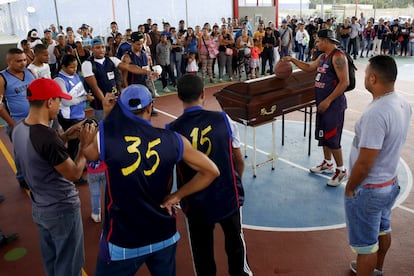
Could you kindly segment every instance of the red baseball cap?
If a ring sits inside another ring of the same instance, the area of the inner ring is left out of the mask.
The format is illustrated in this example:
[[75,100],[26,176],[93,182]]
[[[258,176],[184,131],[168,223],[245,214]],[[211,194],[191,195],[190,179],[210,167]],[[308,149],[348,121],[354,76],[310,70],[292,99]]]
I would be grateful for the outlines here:
[[27,89],[27,98],[29,101],[42,100],[47,100],[51,98],[61,98],[71,100],[73,97],[68,94],[63,92],[61,88],[57,82],[51,79],[45,78],[36,79],[30,83]]

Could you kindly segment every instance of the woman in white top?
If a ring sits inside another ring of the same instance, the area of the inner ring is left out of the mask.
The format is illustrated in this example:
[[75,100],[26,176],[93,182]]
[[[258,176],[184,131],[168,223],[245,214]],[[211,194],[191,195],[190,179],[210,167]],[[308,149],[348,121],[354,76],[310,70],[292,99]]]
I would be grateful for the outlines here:
[[298,43],[299,52],[298,55],[298,59],[302,61],[304,61],[304,54],[310,38],[308,32],[304,29],[304,25],[301,21],[298,25],[298,29],[296,33],[296,37],[295,38]]
[[243,69],[243,65],[245,68],[246,76],[246,80],[251,78],[250,57],[251,51],[251,47],[253,47],[253,42],[252,38],[248,36],[248,32],[247,29],[243,29],[242,34],[241,36],[237,38],[236,45],[237,50],[238,48],[238,68],[239,80],[241,80],[241,73]]

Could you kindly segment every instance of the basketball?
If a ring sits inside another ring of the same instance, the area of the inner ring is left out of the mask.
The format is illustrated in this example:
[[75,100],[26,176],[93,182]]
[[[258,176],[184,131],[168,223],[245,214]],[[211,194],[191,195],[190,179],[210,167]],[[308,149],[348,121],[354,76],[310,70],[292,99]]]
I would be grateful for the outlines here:
[[289,78],[292,73],[292,65],[288,62],[280,60],[275,66],[275,74],[277,78],[281,79],[285,79]]

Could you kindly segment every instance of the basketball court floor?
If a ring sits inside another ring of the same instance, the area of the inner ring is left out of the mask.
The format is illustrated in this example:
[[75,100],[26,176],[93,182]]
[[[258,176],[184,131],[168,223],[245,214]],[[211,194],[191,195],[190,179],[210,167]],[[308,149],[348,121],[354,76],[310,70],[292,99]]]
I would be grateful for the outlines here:
[[[276,150],[274,171],[269,163],[257,168],[257,177],[253,177],[252,162],[253,153],[252,144],[252,129],[247,127],[247,140],[243,138],[244,126],[239,125],[242,141],[247,147],[246,169],[243,178],[246,196],[245,204],[242,209],[244,230],[249,263],[254,275],[264,276],[273,275],[352,275],[349,269],[349,262],[356,257],[348,245],[344,217],[343,202],[344,184],[334,189],[325,185],[330,176],[309,174],[308,168],[322,161],[322,153],[313,139],[311,146],[311,155],[308,156],[308,137],[303,134],[303,113],[295,112],[285,116],[285,145],[281,146],[281,120],[277,117],[275,141]],[[12,158],[12,146],[4,133],[4,129],[0,129],[0,194],[5,195],[6,199],[0,206],[0,226],[4,233],[19,232],[20,239],[0,249],[0,275],[43,275],[37,229],[31,218],[31,205],[29,196],[17,186],[14,176]],[[414,194],[412,190],[413,177],[411,170],[414,166],[414,121],[411,122],[409,134],[398,168],[401,192],[393,212],[393,241],[386,260],[384,270],[387,275],[413,275],[414,267]],[[347,93],[348,102],[343,139],[344,160],[347,165],[350,146],[353,136],[353,127],[357,119],[371,100],[370,94],[364,90],[363,81],[366,61],[358,60],[357,87],[355,91]],[[78,186],[81,199],[85,241],[85,256],[84,275],[93,275],[98,247],[101,224],[95,224],[90,218],[90,207],[89,190],[86,184]],[[184,216],[180,213],[177,220],[178,229],[181,235],[177,250],[177,275],[194,275]],[[160,114],[152,120],[154,126],[162,127],[182,113],[182,107],[175,93],[157,98],[155,105]],[[413,66],[406,61],[398,60],[400,73],[396,86],[396,91],[408,99],[414,107],[414,97],[412,76]],[[271,136],[271,124],[256,127],[257,145],[256,153],[258,162],[264,161],[271,156],[272,141]],[[228,275],[222,235],[220,229],[216,229],[216,238],[215,249],[218,275]],[[213,94],[221,89],[223,85],[206,88],[206,108],[216,110],[220,108]],[[136,275],[150,275],[144,266]]]

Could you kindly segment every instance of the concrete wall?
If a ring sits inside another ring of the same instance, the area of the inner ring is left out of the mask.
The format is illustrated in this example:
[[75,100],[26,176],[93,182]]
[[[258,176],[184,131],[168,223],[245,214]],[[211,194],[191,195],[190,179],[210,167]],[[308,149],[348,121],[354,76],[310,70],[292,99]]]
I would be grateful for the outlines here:
[[6,64],[5,57],[6,59],[6,54],[8,50],[9,49],[16,46],[16,44],[0,44],[0,70],[1,70],[5,69],[7,65]]
[[242,19],[247,15],[249,18],[250,23],[252,27],[252,31],[254,32],[257,28],[258,18],[262,19],[266,27],[269,21],[275,22],[275,7],[239,7],[239,11],[240,19]]

